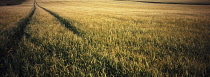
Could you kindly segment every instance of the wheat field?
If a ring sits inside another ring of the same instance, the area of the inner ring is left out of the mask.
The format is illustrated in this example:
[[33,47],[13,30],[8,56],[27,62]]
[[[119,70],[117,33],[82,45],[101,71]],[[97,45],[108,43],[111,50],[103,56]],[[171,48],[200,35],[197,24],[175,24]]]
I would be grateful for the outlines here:
[[0,6],[0,49],[1,53],[0,66],[1,71],[0,75],[4,77],[7,76],[17,77],[15,76],[56,77],[114,77],[112,76],[121,77],[206,77],[210,76],[210,28],[210,7],[208,3],[210,1],[187,0],[179,1],[171,0],[168,1],[164,0],[155,1],[151,0],[138,1],[132,0],[82,0],[29,0],[22,4],[10,6]]

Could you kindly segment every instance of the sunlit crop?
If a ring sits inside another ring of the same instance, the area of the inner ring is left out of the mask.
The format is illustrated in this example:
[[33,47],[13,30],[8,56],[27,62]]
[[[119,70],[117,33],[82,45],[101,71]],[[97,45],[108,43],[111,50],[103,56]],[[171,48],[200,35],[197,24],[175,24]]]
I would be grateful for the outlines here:
[[[14,8],[3,12],[0,15],[0,22],[1,35],[4,39],[0,42],[1,46],[1,52],[3,52],[1,59],[2,76],[59,76],[64,77],[73,76],[84,77],[82,76],[104,77],[108,76],[133,77],[163,77],[186,76],[192,77],[209,76],[210,70],[210,52],[209,54],[210,48],[210,5],[182,4],[180,0],[178,5],[170,3],[166,4],[156,3],[147,3],[135,1],[116,1],[118,0],[110,1],[100,0],[96,1],[80,0],[78,1],[74,0],[37,0],[34,2],[28,2],[28,5],[22,6],[27,3],[16,5],[18,9],[25,7],[23,12],[18,11]],[[0,10],[16,6],[0,6]],[[14,38],[16,38],[14,42],[10,40],[5,39],[8,36]],[[24,23],[21,21],[25,21],[24,27],[17,23]],[[9,35],[8,35],[5,31],[10,32],[15,31]],[[9,31],[9,27],[13,28]],[[8,41],[11,45],[7,45]],[[4,18],[6,17],[12,17],[10,18]]]

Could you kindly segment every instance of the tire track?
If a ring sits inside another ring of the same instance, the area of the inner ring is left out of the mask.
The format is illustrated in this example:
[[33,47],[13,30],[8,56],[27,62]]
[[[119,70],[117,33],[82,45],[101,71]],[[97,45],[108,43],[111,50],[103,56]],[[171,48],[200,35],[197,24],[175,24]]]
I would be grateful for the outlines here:
[[[15,24],[17,24],[17,28],[13,28],[12,30],[14,31],[9,32],[11,31],[4,31],[7,33],[12,33],[14,34],[10,34],[8,35],[9,39],[8,37],[9,42],[5,45],[3,49],[1,47],[0,49],[1,53],[0,56],[0,68],[1,72],[0,75],[4,76],[3,75],[5,71],[6,72],[8,70],[5,66],[8,64],[5,64],[4,59],[14,52],[14,50],[15,52],[17,48],[18,50],[18,45],[21,41],[21,40],[25,34],[25,29],[30,22],[29,22],[31,19],[36,9],[35,3],[34,1],[33,6],[31,12],[24,18],[20,20],[20,21]],[[4,33],[3,31],[2,33]]]
[[[4,48],[5,49],[1,49],[0,47],[0,51],[7,51],[11,49],[12,48],[13,49],[17,48],[18,44],[21,40],[22,38],[25,34],[24,29],[25,31],[25,29],[29,23],[29,22],[31,19],[36,9],[35,2],[34,4],[31,11],[26,17],[22,19],[18,22],[16,23],[17,27],[12,29],[11,30],[11,31],[6,30],[6,31],[1,32],[1,33],[5,33],[8,34],[8,40],[10,40],[9,43],[6,44]],[[0,54],[0,55],[4,55],[5,54]]]
[[56,14],[56,13],[49,10],[45,8],[40,6],[40,4],[39,6],[37,2],[36,1],[37,6],[38,6],[44,10],[52,15],[57,19],[58,19],[59,22],[66,28],[71,31],[75,34],[81,37],[82,37],[84,32],[81,30],[72,25],[71,22],[66,19],[62,17],[58,14]]
[[21,20],[18,24],[18,28],[16,32],[15,31],[15,36],[13,37],[17,37],[18,40],[22,40],[21,39],[25,33],[24,31],[26,27],[29,23],[29,22],[31,19],[36,9],[36,6],[34,1],[34,5],[32,10],[27,17]]
[[8,47],[8,48],[12,48],[16,49],[19,43],[25,34],[27,36],[25,32],[25,29],[30,22],[30,20],[31,20],[34,13],[36,9],[35,3],[34,1],[33,5],[32,9],[33,8],[29,14],[27,14],[29,15],[19,21],[17,24],[17,28],[14,29],[14,34],[12,34],[10,38],[11,38],[11,41],[9,46]]

